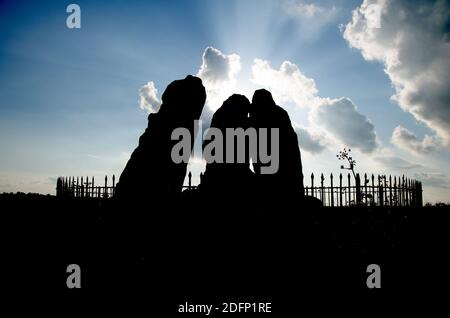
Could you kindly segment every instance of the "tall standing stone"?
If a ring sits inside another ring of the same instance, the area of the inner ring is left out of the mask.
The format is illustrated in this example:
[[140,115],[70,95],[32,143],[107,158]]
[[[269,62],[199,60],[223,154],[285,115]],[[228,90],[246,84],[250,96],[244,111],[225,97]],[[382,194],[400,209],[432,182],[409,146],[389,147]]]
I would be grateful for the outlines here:
[[133,152],[127,164],[120,177],[116,190],[116,198],[123,200],[136,201],[148,199],[158,199],[175,197],[181,193],[184,180],[186,173],[187,163],[174,163],[171,157],[172,148],[179,141],[171,139],[172,131],[177,128],[182,127],[189,130],[191,137],[191,151],[195,140],[194,120],[198,120],[203,109],[206,98],[205,89],[200,78],[189,75],[184,79],[174,81],[168,86],[162,96],[162,104],[159,111],[148,116],[148,126],[139,139],[139,145]]

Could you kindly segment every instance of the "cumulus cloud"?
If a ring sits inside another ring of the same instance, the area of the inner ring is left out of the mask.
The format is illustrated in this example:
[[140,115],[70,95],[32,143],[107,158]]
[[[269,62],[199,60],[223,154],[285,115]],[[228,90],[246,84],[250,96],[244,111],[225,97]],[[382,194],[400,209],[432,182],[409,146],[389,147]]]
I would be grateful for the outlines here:
[[386,167],[390,169],[401,170],[401,171],[413,169],[423,168],[423,166],[419,164],[410,162],[399,157],[392,155],[389,155],[385,156],[378,156],[374,157],[374,160],[382,164]]
[[[355,105],[350,99],[345,97],[334,99],[320,97],[314,80],[304,75],[296,64],[286,61],[282,63],[279,70],[272,68],[267,60],[255,59],[252,69],[252,82],[257,85],[260,85],[270,90],[277,101],[282,103],[287,102],[291,102],[300,107],[306,107],[310,109],[309,118],[311,124],[318,128],[322,128],[324,135],[330,134],[336,139],[348,146],[356,148],[364,152],[372,152],[377,146],[377,140],[374,126],[367,117],[360,113]],[[309,136],[303,134],[307,140]]]
[[[314,79],[308,77],[301,71],[297,65],[289,61],[284,61],[278,69],[273,69],[267,60],[255,59],[252,68],[251,82],[256,85],[264,87],[270,90],[277,101],[283,104],[289,102],[293,103],[299,107],[308,109],[310,128],[298,127],[296,128],[302,148],[312,153],[320,153],[330,144],[330,140],[337,140],[350,147],[356,148],[364,152],[372,152],[377,146],[377,140],[374,127],[367,117],[360,113],[352,101],[344,97],[335,99],[319,97]],[[207,107],[205,107],[201,118],[203,122],[203,129],[208,128],[213,113],[223,102],[227,98],[235,92],[236,77],[240,70],[240,57],[235,54],[226,55],[216,48],[206,47],[202,57],[202,63],[197,74],[202,80],[207,92]],[[161,103],[157,96],[157,91],[153,82],[149,82],[140,89],[141,108],[146,109],[150,112],[154,112],[158,110]]]
[[233,93],[236,85],[236,77],[239,73],[241,69],[240,58],[238,54],[232,54],[228,55],[213,47],[207,47],[204,52],[202,58],[202,63],[198,72],[197,76],[201,78],[205,87],[207,94],[207,104],[210,109],[215,110],[220,107],[223,101]]
[[[285,7],[288,14],[304,19],[310,19],[322,24],[326,23],[333,19],[337,15],[338,9],[334,6],[328,6],[322,5],[315,3],[309,3],[301,0],[289,1]],[[309,23],[312,21],[308,21]]]
[[284,7],[287,17],[292,18],[297,25],[298,36],[304,40],[317,38],[323,27],[333,22],[337,18],[339,10],[335,6],[325,5],[298,0],[293,0],[285,3]]
[[396,92],[393,97],[404,110],[409,112],[418,120],[424,123],[438,135],[443,141],[443,145],[450,148],[450,92],[448,85],[450,78],[450,2],[443,0],[417,1],[401,0],[390,1],[384,0],[364,0],[361,6],[353,11],[352,20],[345,27],[343,36],[352,47],[359,49],[366,60],[382,62]]
[[412,152],[419,153],[429,153],[435,151],[439,146],[439,145],[435,138],[427,135],[421,140],[413,133],[407,129],[401,126],[397,126],[394,130],[391,139],[391,143],[402,149]]
[[221,51],[213,47],[207,47],[204,52],[202,58],[202,64],[198,73],[198,76],[202,78],[205,81],[211,83],[227,81],[233,80],[235,76],[240,70],[240,57],[236,54],[227,55],[222,53]]
[[349,98],[344,97],[336,99],[332,99],[326,98],[322,99],[321,103],[310,112],[310,118],[316,125],[321,126],[340,140],[346,145],[355,148],[357,148],[363,152],[372,152],[377,146],[377,140],[374,126],[367,117],[358,112],[356,106]]
[[426,186],[435,187],[439,188],[450,189],[450,177],[449,175],[438,172],[419,172],[414,175],[414,178],[421,181]]
[[324,136],[322,136],[318,133],[312,132],[307,128],[299,126],[294,127],[296,133],[298,137],[299,144],[301,149],[309,152],[313,154],[321,153],[326,148],[324,140]]
[[326,10],[324,7],[317,4],[311,3],[306,3],[302,1],[294,1],[289,4],[289,9],[291,9],[290,13],[291,12],[300,16],[305,17],[311,18],[324,13]]
[[142,86],[139,91],[140,101],[140,108],[146,110],[150,113],[158,111],[161,105],[161,101],[158,99],[157,94],[158,91],[155,86],[153,81],[149,81],[146,85]]
[[270,90],[275,99],[280,102],[292,102],[301,107],[311,106],[317,99],[316,95],[318,91],[314,80],[305,76],[300,70],[297,65],[288,61],[284,61],[281,65],[279,70],[273,69],[268,61],[260,59],[255,59],[252,68],[252,76],[251,80],[254,84],[263,86]]
[[[203,111],[202,118],[204,125],[208,125],[211,119],[212,113],[231,95],[235,92],[236,84],[236,78],[241,69],[240,58],[238,54],[225,54],[213,47],[207,47],[204,51],[202,57],[202,63],[196,75],[201,78],[207,93],[207,97],[206,106]],[[142,86],[139,91],[140,101],[140,108],[148,111],[149,113],[158,111],[161,104],[161,102],[157,96],[158,91],[153,81],[149,81],[146,85]]]

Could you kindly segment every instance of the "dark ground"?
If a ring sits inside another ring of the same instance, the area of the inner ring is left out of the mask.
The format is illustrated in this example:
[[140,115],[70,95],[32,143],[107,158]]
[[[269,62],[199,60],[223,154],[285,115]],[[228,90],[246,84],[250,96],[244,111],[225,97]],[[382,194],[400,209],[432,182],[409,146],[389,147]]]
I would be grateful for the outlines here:
[[[447,288],[448,277],[449,207],[403,208],[371,208],[367,207],[302,209],[294,207],[267,206],[263,211],[234,211],[232,202],[215,209],[201,208],[194,200],[184,199],[183,208],[174,210],[174,206],[127,208],[121,207],[117,202],[92,199],[62,199],[51,196],[16,194],[2,194],[0,198],[1,212],[5,221],[2,225],[7,256],[1,261],[7,266],[6,277],[18,291],[35,290],[69,296],[78,293],[97,295],[104,293],[151,294],[155,306],[166,306],[186,297],[212,297],[222,295],[253,295],[296,299],[306,292],[310,295],[333,293],[341,296],[348,292],[359,295],[380,292],[366,288],[367,266],[373,263],[381,266],[381,291],[394,295],[409,293],[440,293]],[[66,267],[73,263],[81,266],[82,290],[69,290],[66,286]]]

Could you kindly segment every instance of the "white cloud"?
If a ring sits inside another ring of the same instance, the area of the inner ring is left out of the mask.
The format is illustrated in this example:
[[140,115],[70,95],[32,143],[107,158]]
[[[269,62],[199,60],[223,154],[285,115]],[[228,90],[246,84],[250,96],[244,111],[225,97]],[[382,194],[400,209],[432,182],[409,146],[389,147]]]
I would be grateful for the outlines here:
[[362,5],[353,11],[352,21],[345,26],[344,37],[352,47],[359,49],[366,60],[373,61],[379,61],[384,64],[386,73],[392,82],[396,92],[393,97],[404,110],[409,112],[418,120],[425,123],[431,129],[442,139],[445,146],[450,148],[450,91],[448,83],[450,82],[450,3],[444,0],[426,1],[418,3],[414,1],[402,0],[389,1],[385,0],[365,0]]
[[439,148],[439,144],[436,140],[436,138],[426,135],[423,140],[419,140],[416,135],[407,129],[401,126],[397,126],[394,130],[391,139],[391,143],[402,149],[412,152],[426,154],[434,151]]
[[325,8],[319,5],[312,3],[305,3],[302,1],[298,1],[294,2],[290,2],[289,9],[291,9],[293,13],[303,17],[306,17],[311,18],[324,13],[326,10]]
[[252,78],[251,80],[254,84],[263,86],[272,92],[275,99],[281,103],[288,102],[294,102],[297,106],[304,107],[313,105],[317,99],[317,88],[314,80],[305,76],[300,70],[297,65],[288,61],[283,62],[279,70],[273,69],[267,60],[255,59],[252,68]]
[[199,77],[206,82],[213,83],[233,80],[235,76],[239,73],[241,67],[240,64],[240,58],[237,54],[225,55],[219,50],[213,47],[207,47],[204,52],[202,58],[202,64],[198,73]]
[[299,0],[289,1],[284,6],[287,16],[294,19],[298,26],[297,30],[300,38],[305,40],[318,37],[323,27],[333,22],[337,18],[339,10],[335,6],[321,5],[314,3],[310,3]]
[[[375,130],[373,125],[368,118],[359,112],[354,104],[350,99],[345,97],[334,99],[320,97],[314,80],[304,75],[296,64],[287,61],[283,62],[279,70],[272,68],[267,60],[255,59],[252,69],[252,82],[257,85],[261,85],[271,91],[275,99],[281,103],[292,102],[299,107],[307,107],[310,111],[309,116],[310,124],[316,129],[321,128],[323,136],[330,135],[344,144],[351,147],[357,148],[363,152],[372,152],[377,146],[377,140]],[[308,139],[308,135],[304,134],[304,137]]]
[[[310,109],[310,120],[311,128],[297,127],[296,130],[299,135],[299,142],[302,148],[312,153],[321,153],[329,144],[336,144],[329,139],[337,139],[347,146],[353,147],[365,152],[369,152],[376,148],[377,144],[375,131],[373,126],[365,116],[359,113],[355,105],[347,98],[332,99],[319,97],[314,79],[306,77],[295,63],[284,61],[278,70],[271,67],[268,61],[255,59],[252,68],[252,75],[251,82],[256,85],[262,86],[270,90],[277,101],[282,104],[291,102],[300,107]],[[240,70],[240,57],[235,54],[227,55],[212,47],[207,47],[203,54],[202,63],[197,75],[201,77],[207,92],[207,105],[204,109],[202,116],[204,130],[208,127],[213,113],[223,102],[227,98],[235,92],[236,77]],[[161,102],[157,97],[157,91],[153,82],[149,82],[140,89],[141,108],[154,112],[158,110]]]
[[157,94],[158,90],[156,89],[153,81],[149,81],[146,85],[142,86],[139,91],[140,101],[140,108],[146,110],[150,113],[158,111],[161,105],[161,101],[158,99]]
[[322,127],[327,131],[332,134],[345,144],[350,147],[356,148],[366,153],[371,152],[377,148],[378,144],[374,126],[366,116],[358,112],[356,106],[349,98],[344,97],[335,99],[324,98],[318,106],[313,108],[310,114],[311,121],[317,125]]
[[230,96],[234,92],[236,85],[236,77],[239,73],[241,69],[240,59],[239,55],[235,54],[226,55],[219,50],[213,47],[207,47],[204,52],[202,58],[202,64],[197,74],[197,76],[201,78],[205,87],[207,94],[207,105],[210,109],[215,110],[221,106],[224,100]]
[[321,135],[317,132],[312,131],[312,130],[305,127],[298,126],[294,126],[295,131],[298,137],[299,144],[301,149],[309,152],[312,154],[316,154],[320,153],[326,149],[325,142],[325,136]]
[[438,172],[419,172],[414,175],[414,177],[418,180],[422,181],[425,186],[442,188],[446,189],[450,189],[450,177],[449,175]]
[[[219,50],[213,47],[207,47],[204,51],[202,57],[202,63],[196,76],[201,78],[206,90],[207,96],[206,106],[202,115],[202,119],[206,124],[210,121],[213,111],[219,108],[226,99],[235,92],[236,86],[236,78],[241,69],[240,59],[239,55],[235,54],[226,55]],[[161,104],[160,100],[157,96],[158,91],[153,81],[149,81],[146,85],[142,86],[139,91],[140,99],[140,108],[148,111],[149,113],[158,111]]]
[[391,170],[400,171],[422,168],[423,168],[423,166],[419,164],[410,162],[394,155],[383,155],[381,156],[376,156],[375,155],[374,160],[380,163]]

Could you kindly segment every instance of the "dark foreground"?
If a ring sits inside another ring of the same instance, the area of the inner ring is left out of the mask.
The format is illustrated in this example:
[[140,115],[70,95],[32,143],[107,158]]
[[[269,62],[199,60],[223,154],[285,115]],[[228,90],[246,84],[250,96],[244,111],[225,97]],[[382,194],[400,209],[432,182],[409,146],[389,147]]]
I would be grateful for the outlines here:
[[[437,292],[446,285],[448,273],[448,216],[450,211],[447,207],[413,208],[323,208],[267,207],[263,210],[255,211],[247,207],[245,211],[230,210],[231,203],[214,209],[200,206],[191,200],[187,200],[175,212],[164,206],[124,208],[116,202],[90,199],[61,199],[51,196],[15,195],[1,195],[0,204],[5,223],[7,258],[3,260],[8,269],[7,278],[20,290],[37,290],[71,296],[75,293],[98,294],[106,293],[151,295],[155,306],[168,306],[167,302],[185,301],[186,297],[217,297],[227,295],[270,297],[287,297],[294,299],[301,294],[356,292],[366,294],[378,292],[367,288],[366,280],[369,275],[366,271],[368,264],[378,264],[381,269],[381,291],[394,294],[409,292]],[[66,269],[69,264],[78,264],[81,269],[82,289],[74,291],[66,287]]]

